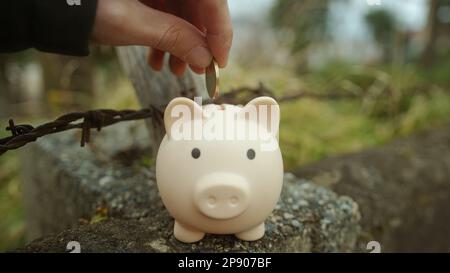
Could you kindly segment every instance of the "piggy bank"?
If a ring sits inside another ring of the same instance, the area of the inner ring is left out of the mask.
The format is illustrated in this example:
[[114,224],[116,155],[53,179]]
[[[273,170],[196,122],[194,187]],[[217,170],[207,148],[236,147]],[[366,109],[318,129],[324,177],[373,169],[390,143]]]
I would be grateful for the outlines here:
[[263,237],[265,232],[264,222],[275,207],[281,193],[283,178],[283,162],[278,143],[278,131],[280,115],[278,103],[270,97],[261,97],[254,99],[242,107],[226,104],[210,104],[203,106],[199,103],[190,99],[181,97],[171,100],[164,113],[164,123],[166,132],[158,151],[156,163],[156,180],[163,203],[175,220],[174,227],[174,237],[182,242],[189,243],[201,240],[206,233],[217,234],[234,234],[237,238],[247,241],[257,240]]

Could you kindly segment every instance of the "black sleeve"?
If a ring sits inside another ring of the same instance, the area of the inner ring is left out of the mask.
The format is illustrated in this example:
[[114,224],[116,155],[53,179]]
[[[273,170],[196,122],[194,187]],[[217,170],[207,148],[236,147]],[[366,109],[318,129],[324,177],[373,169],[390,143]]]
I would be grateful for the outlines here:
[[23,50],[32,47],[42,51],[69,55],[84,56],[89,55],[89,41],[95,19],[97,4],[97,0],[8,0],[1,1],[0,14],[0,52],[11,52]]

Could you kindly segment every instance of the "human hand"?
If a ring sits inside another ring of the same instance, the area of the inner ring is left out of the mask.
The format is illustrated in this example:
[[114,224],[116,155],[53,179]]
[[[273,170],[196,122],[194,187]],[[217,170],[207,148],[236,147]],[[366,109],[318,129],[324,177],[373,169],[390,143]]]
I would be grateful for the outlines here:
[[92,37],[93,41],[100,44],[115,45],[137,45],[150,46],[152,50],[149,57],[149,63],[154,70],[161,70],[165,51],[170,54],[169,64],[172,72],[177,75],[182,75],[188,63],[192,70],[198,73],[204,73],[204,68],[208,66],[214,57],[220,67],[226,67],[229,51],[231,46],[233,33],[228,7],[226,0],[98,0],[98,7]]

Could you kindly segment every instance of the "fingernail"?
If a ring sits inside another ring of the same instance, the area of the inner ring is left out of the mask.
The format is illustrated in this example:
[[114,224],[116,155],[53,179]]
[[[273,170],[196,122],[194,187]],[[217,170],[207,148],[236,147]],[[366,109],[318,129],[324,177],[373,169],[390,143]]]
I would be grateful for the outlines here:
[[190,53],[188,54],[186,58],[186,62],[192,65],[197,67],[204,68],[208,66],[211,63],[212,59],[212,55],[208,49],[204,47],[199,46],[192,49]]
[[220,63],[219,61],[219,67],[221,68],[225,68],[227,66],[228,62],[228,53],[224,58],[222,62],[222,59]]

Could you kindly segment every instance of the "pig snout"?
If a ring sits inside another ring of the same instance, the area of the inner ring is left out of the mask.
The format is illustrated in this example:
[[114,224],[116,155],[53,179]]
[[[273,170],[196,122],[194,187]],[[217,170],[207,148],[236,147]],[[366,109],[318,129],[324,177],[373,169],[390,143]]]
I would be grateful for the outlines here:
[[213,219],[227,219],[235,217],[245,211],[249,204],[250,196],[249,187],[247,182],[242,176],[226,173],[216,173],[207,175],[201,178],[198,183],[194,193],[194,203],[201,213]]

